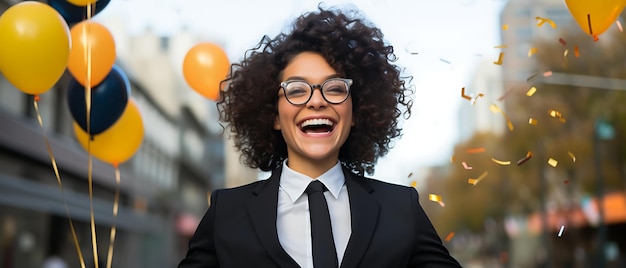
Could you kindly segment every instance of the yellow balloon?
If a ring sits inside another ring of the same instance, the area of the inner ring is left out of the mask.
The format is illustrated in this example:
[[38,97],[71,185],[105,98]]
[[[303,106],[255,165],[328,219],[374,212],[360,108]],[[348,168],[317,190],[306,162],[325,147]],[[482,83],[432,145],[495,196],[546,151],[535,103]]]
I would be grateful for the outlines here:
[[103,132],[93,136],[91,140],[89,134],[85,131],[75,122],[73,125],[74,133],[78,141],[84,149],[90,151],[91,154],[98,159],[116,166],[126,161],[132,157],[139,148],[142,142],[144,135],[144,130],[142,118],[139,110],[135,102],[130,98],[124,112],[117,122],[108,129]]
[[564,0],[569,11],[583,31],[597,39],[597,36],[606,31],[616,20],[626,5],[626,1],[622,0]]
[[69,27],[63,18],[55,9],[44,3],[33,1],[24,1],[10,7],[0,17],[0,70],[8,80],[17,88],[25,93],[35,95],[48,91],[59,79],[65,70],[69,56],[70,46],[70,40]]
[[96,0],[66,0],[69,2],[77,6],[86,6],[94,3],[98,1]]

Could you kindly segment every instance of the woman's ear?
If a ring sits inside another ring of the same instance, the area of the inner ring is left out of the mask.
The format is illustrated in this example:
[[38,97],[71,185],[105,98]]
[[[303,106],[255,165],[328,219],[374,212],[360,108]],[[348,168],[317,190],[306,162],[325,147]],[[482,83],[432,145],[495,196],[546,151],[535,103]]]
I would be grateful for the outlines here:
[[275,130],[279,130],[281,129],[279,120],[279,116],[277,114],[274,121],[273,127]]

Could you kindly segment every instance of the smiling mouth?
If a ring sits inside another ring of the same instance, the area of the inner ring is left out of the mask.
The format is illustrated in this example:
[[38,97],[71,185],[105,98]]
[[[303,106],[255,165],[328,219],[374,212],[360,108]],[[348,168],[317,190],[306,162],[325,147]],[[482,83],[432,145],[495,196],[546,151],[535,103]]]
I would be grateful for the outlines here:
[[305,133],[309,134],[310,133],[328,133],[332,131],[333,131],[335,125],[334,122],[329,119],[321,119],[317,118],[319,119],[311,119],[303,121],[299,126],[300,130]]

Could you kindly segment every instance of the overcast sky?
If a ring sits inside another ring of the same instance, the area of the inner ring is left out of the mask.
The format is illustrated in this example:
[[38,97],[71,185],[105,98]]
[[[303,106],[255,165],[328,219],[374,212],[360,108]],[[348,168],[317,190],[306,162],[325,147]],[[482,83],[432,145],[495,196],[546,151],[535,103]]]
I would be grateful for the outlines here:
[[[377,164],[375,178],[401,184],[409,184],[408,174],[413,173],[419,176],[421,167],[446,164],[451,156],[453,146],[456,141],[458,128],[457,109],[461,101],[459,89],[468,84],[478,62],[487,59],[496,61],[499,51],[493,48],[499,44],[499,14],[506,0],[355,0],[351,1],[333,0],[323,2],[328,6],[350,3],[363,11],[383,32],[387,40],[395,47],[399,62],[414,78],[413,83],[417,87],[412,118],[403,123],[404,136],[395,142],[395,148]],[[116,16],[125,18],[129,33],[141,33],[148,27],[158,34],[166,36],[184,28],[208,40],[218,40],[226,45],[225,50],[232,62],[242,57],[245,50],[257,43],[264,34],[275,35],[301,13],[315,8],[320,1],[304,0],[266,0],[262,1],[242,0],[217,1],[203,0],[113,0],[98,16]]]

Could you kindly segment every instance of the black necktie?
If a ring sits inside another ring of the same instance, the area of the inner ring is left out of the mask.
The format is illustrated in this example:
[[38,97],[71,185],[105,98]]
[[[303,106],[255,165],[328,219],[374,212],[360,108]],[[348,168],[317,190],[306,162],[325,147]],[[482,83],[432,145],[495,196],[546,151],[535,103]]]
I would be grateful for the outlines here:
[[311,230],[313,254],[313,259],[314,267],[319,268],[329,268],[338,267],[338,262],[332,233],[330,215],[329,217],[328,207],[323,193],[326,189],[322,183],[314,179],[309,185],[305,191],[308,195],[310,216],[311,220]]

